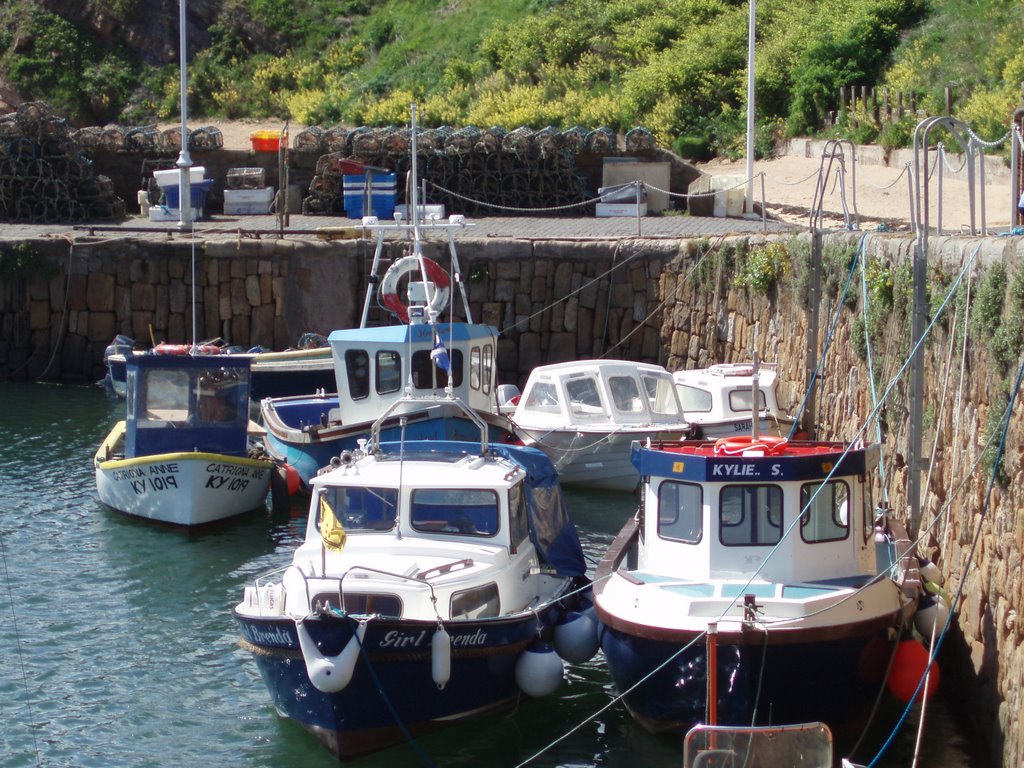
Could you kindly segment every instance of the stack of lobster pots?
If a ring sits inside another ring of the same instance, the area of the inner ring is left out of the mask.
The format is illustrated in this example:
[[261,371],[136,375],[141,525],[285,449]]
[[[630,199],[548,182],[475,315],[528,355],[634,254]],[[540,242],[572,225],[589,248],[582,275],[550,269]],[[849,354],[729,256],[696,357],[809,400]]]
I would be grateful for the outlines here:
[[[607,127],[588,131],[577,126],[564,131],[550,127],[538,130],[521,127],[511,131],[498,127],[482,129],[471,126],[456,130],[449,127],[419,130],[416,138],[419,176],[427,191],[426,203],[443,204],[446,210],[472,215],[510,216],[521,215],[588,215],[594,213],[594,194],[576,160],[581,153],[612,154],[621,151],[616,133]],[[296,154],[317,157],[314,176],[302,208],[305,214],[344,215],[343,178],[353,163],[385,169],[403,179],[410,167],[411,129],[398,127],[345,129],[340,127],[325,129],[313,126],[295,135],[292,149]],[[639,127],[625,134],[626,152],[653,149],[653,135]],[[399,183],[398,202],[405,202],[404,191]]]
[[122,219],[125,215],[125,202],[115,194],[112,180],[98,172],[72,135],[66,120],[55,115],[47,105],[37,102],[21,104],[16,112],[0,116],[0,221],[32,223],[52,223]]

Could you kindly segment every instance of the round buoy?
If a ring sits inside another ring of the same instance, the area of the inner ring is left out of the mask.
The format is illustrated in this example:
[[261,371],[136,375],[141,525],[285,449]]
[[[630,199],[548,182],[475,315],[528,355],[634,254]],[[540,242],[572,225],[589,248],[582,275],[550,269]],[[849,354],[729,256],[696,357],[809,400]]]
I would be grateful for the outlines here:
[[582,663],[591,659],[597,653],[598,643],[597,623],[592,610],[581,612],[570,612],[566,614],[562,621],[555,626],[553,642],[556,651],[561,658],[570,663]]
[[[900,642],[886,683],[890,693],[902,702],[910,702],[928,670],[929,658],[928,651],[916,640],[905,640]],[[927,700],[938,688],[940,681],[938,664],[932,664],[927,686],[922,684],[915,701],[920,702]]]
[[281,465],[284,469],[286,480],[286,485],[289,495],[296,495],[299,491],[301,484],[301,479],[297,470],[292,466],[286,463]]
[[919,634],[927,640],[934,634],[942,632],[946,625],[950,612],[949,606],[941,596],[933,595],[925,595],[920,601],[913,618],[915,628]]
[[516,682],[523,692],[534,697],[543,697],[551,694],[561,685],[564,674],[563,662],[552,646],[541,640],[537,639],[521,653],[516,662],[515,671]]
[[931,561],[923,558],[919,558],[919,573],[924,580],[941,586],[943,582],[943,577],[940,569]]

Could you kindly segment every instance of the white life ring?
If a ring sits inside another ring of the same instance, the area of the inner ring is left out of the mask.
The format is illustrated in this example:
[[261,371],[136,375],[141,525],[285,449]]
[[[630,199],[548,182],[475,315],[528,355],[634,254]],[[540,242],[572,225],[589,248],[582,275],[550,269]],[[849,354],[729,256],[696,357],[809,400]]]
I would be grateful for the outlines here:
[[[401,277],[420,269],[420,259],[412,254],[399,259],[392,264],[382,278],[380,289],[380,297],[382,305],[394,314],[403,322],[409,322],[407,298],[399,295],[398,288]],[[450,281],[448,275],[441,266],[431,259],[422,258],[426,273],[426,280],[433,284],[433,298],[428,307],[429,311],[438,314],[447,306],[450,295]]]

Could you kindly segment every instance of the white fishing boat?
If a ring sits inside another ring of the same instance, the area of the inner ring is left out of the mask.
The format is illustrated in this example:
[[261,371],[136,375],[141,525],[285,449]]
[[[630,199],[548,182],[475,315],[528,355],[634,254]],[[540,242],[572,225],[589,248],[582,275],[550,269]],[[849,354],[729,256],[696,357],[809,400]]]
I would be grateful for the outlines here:
[[370,441],[340,455],[336,468],[313,477],[306,536],[287,567],[265,575],[247,587],[233,614],[242,631],[241,646],[251,652],[278,712],[297,721],[338,757],[346,759],[416,737],[422,733],[515,708],[524,693],[537,696],[551,694],[563,679],[563,666],[551,643],[568,659],[579,661],[597,653],[596,621],[583,611],[590,606],[583,551],[562,499],[555,470],[542,452],[520,446],[488,444],[486,425],[464,406],[466,418],[478,425],[477,442],[413,441],[380,444],[380,426],[394,415],[390,410],[372,427]]
[[265,506],[273,467],[271,460],[250,457],[249,430],[257,427],[249,419],[249,358],[226,355],[199,356],[183,355],[129,354],[126,358],[126,418],[115,425],[95,454],[94,463],[97,490],[100,502],[122,513],[172,525],[190,527],[222,520]]
[[794,431],[795,419],[780,406],[777,391],[778,378],[775,364],[719,363],[703,369],[678,370],[672,374],[684,414],[699,436],[707,438],[725,437],[751,433],[754,398],[758,399],[757,410],[759,421],[758,430],[760,434],[797,438],[805,436]]
[[583,360],[537,367],[532,371],[511,417],[516,432],[524,443],[538,447],[552,459],[563,483],[626,491],[634,489],[639,481],[639,475],[630,460],[631,443],[636,440],[675,440],[689,435],[690,428],[677,398],[671,375],[661,366],[617,360]]
[[598,566],[594,581],[602,647],[613,679],[633,717],[651,731],[685,730],[698,723],[733,726],[774,725],[822,720],[835,730],[862,723],[886,682],[886,669],[902,633],[908,630],[920,596],[917,558],[898,523],[872,501],[872,482],[879,463],[880,444],[788,440],[754,433],[724,438],[634,445],[633,462],[643,479],[639,510],[625,525]]

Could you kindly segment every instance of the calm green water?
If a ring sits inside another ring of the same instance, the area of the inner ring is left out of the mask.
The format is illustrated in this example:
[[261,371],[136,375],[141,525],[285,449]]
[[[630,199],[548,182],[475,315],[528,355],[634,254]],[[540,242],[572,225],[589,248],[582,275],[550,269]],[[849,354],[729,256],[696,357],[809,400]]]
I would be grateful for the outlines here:
[[[254,515],[194,537],[125,518],[103,508],[96,499],[91,454],[123,410],[123,403],[95,387],[0,384],[0,432],[7,448],[0,459],[0,766],[70,767],[203,766],[259,768],[312,768],[335,764],[328,754],[296,725],[276,717],[252,660],[235,645],[237,633],[229,611],[252,576],[288,561],[301,536],[303,509],[280,515]],[[423,765],[514,768],[542,751],[530,766],[680,766],[681,739],[655,738],[641,731],[617,703],[599,659],[570,669],[568,682],[554,698],[526,701],[515,714],[460,727],[421,740],[421,754],[404,745],[356,762],[364,768]],[[594,563],[632,508],[629,495],[569,493],[588,555]],[[923,764],[935,767],[971,765],[942,700],[930,705]],[[908,727],[878,765],[909,767],[914,736]],[[879,745],[898,713],[886,713]],[[856,756],[866,764],[874,752]]]

